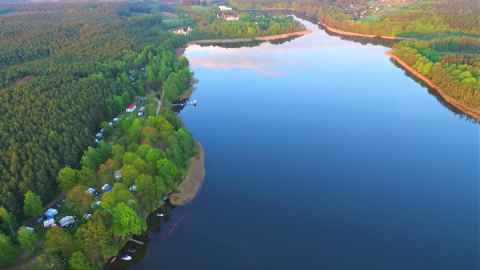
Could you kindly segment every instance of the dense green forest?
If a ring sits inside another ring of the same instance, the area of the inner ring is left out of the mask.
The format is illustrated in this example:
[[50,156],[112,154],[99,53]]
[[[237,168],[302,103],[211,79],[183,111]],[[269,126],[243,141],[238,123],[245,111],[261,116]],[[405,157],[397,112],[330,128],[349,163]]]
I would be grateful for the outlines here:
[[281,15],[279,16],[258,16],[246,14],[240,14],[240,20],[235,21],[213,20],[213,22],[206,20],[201,20],[198,25],[198,30],[203,32],[216,34],[219,33],[228,37],[257,37],[277,35],[301,31],[305,30],[305,26],[293,19],[293,17]]
[[[394,45],[392,52],[418,71],[420,73],[431,79],[434,84],[442,88],[448,95],[453,97],[462,104],[476,108],[480,108],[480,59],[479,55],[460,53],[444,55],[436,51],[439,49],[458,48],[460,40],[456,42],[453,40],[436,40],[428,42],[415,40],[409,41],[403,41]],[[475,40],[474,44],[465,45],[466,47],[475,48],[476,53],[480,51],[479,40]]]
[[[191,134],[184,129],[174,113],[168,109],[155,117],[156,102],[149,96],[145,117],[133,120],[121,118],[114,127],[119,133],[113,145],[105,142],[95,143],[95,135],[101,128],[109,129],[108,123],[139,96],[145,96],[147,90],[163,87],[165,104],[190,88],[191,75],[186,57],[174,57],[173,51],[191,38],[163,31],[166,27],[159,16],[141,17],[122,16],[129,7],[126,3],[42,3],[25,5],[8,5],[4,8],[13,12],[0,17],[0,106],[3,112],[0,124],[0,221],[0,267],[16,262],[17,249],[33,250],[39,237],[46,239],[46,246],[55,253],[40,255],[36,269],[43,269],[47,262],[57,262],[60,257],[70,261],[71,270],[76,264],[99,267],[122,246],[120,238],[145,230],[145,217],[139,218],[137,212],[149,213],[168,191],[174,191],[183,178],[188,158],[197,153]],[[38,234],[19,227],[27,224],[26,219],[43,215],[43,205],[60,192],[67,193],[64,211],[77,216],[77,230],[69,231],[54,228],[45,232],[40,226]],[[102,198],[101,206],[89,222],[81,218],[90,208],[94,196],[84,193],[87,187],[100,188],[103,183],[115,184],[114,192]],[[117,184],[112,170],[124,170],[122,181]],[[135,182],[139,193],[134,197],[128,189]],[[128,70],[145,68],[144,74],[137,71],[129,79]],[[160,137],[165,144],[153,147]]]

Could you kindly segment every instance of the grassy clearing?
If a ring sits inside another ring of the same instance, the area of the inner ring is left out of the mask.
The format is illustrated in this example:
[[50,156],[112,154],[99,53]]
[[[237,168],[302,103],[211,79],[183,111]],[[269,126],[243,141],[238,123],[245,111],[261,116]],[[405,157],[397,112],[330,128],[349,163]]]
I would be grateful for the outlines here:
[[213,8],[210,6],[190,6],[190,8],[195,9],[206,10],[204,11],[209,10]]
[[189,26],[194,25],[194,22],[190,20],[184,19],[164,19],[163,22],[167,28],[167,29],[171,29],[185,26]]

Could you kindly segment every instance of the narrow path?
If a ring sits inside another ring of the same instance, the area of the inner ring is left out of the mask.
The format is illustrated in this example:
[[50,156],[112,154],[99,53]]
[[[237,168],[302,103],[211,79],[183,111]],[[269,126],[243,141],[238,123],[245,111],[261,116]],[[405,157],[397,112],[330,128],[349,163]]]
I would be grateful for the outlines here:
[[159,101],[156,97],[155,100],[157,101],[158,105],[156,113],[157,116],[159,113],[159,111],[162,105],[163,100],[165,92],[166,91],[162,91],[162,95]]

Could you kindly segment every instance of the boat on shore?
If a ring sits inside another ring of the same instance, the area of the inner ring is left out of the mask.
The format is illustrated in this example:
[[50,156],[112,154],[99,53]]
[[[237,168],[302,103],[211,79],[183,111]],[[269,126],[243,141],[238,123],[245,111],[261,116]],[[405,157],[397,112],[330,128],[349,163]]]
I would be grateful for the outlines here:
[[132,258],[132,257],[128,255],[125,255],[121,258],[124,260],[131,260]]

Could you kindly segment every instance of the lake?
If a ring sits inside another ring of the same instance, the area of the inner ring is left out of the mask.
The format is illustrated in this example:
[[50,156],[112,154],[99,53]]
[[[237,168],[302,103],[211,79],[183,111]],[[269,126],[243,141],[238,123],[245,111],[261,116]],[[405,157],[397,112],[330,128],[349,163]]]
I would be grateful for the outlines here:
[[197,100],[197,107],[188,106],[179,113],[196,139],[200,138],[206,157],[206,179],[195,200],[186,206],[163,206],[165,217],[148,219],[150,231],[143,237],[149,245],[130,244],[138,249],[131,263],[121,261],[111,265],[112,269],[284,269],[453,270],[479,270],[479,125],[447,104],[431,89],[413,79],[383,53],[391,49],[378,42],[330,35],[309,21],[301,20],[313,33],[301,37],[250,47],[230,48],[194,45],[188,47],[185,53],[199,82],[190,100]]

